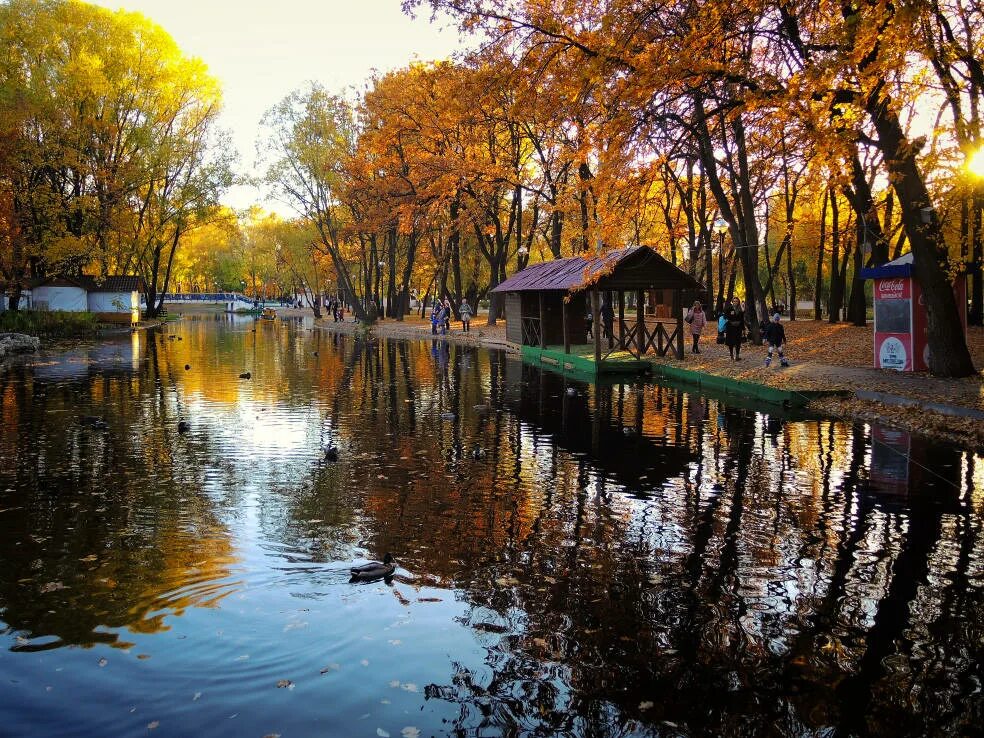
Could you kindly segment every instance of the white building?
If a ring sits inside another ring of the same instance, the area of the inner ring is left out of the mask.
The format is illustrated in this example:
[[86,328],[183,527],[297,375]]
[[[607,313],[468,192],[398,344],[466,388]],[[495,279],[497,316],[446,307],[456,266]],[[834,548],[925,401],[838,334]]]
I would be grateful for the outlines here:
[[76,278],[56,276],[46,278],[34,283],[32,287],[32,306],[34,310],[47,311],[85,312],[88,308],[88,290],[93,284],[91,278],[85,277]]
[[110,276],[100,281],[88,276],[77,277],[54,276],[43,279],[32,286],[32,308],[39,310],[94,313],[102,322],[134,323],[140,320],[140,297],[144,290],[141,277],[129,275]]
[[129,275],[120,276],[109,276],[89,289],[87,303],[88,311],[95,314],[101,322],[137,323],[140,319],[141,294],[145,291],[140,277]]

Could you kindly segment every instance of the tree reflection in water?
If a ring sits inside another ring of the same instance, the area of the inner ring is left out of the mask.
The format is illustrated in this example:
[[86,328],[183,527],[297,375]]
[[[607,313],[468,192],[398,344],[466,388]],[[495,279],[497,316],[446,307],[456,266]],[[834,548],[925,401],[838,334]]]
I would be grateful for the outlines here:
[[[38,371],[21,367],[0,375],[0,527],[0,601],[8,628],[26,636],[14,649],[108,642],[125,647],[123,632],[156,633],[187,608],[215,605],[241,587],[238,562],[251,543],[264,549],[249,572],[278,607],[278,595],[333,606],[353,594],[332,587],[332,568],[357,556],[394,552],[401,567],[394,588],[412,613],[414,590],[441,589],[465,606],[446,627],[469,630],[476,653],[449,653],[447,676],[426,686],[426,708],[447,721],[423,731],[469,735],[804,734],[960,734],[981,721],[983,463],[979,456],[886,430],[807,417],[649,383],[584,384],[530,367],[505,354],[434,342],[365,341],[281,324],[255,326],[196,317],[182,322],[183,342],[152,335],[122,359],[100,357]],[[86,413],[107,418],[106,431],[84,424]],[[178,439],[177,419],[189,416],[193,431]],[[339,448],[338,462],[323,458],[329,443]],[[341,615],[331,624],[358,630]]]

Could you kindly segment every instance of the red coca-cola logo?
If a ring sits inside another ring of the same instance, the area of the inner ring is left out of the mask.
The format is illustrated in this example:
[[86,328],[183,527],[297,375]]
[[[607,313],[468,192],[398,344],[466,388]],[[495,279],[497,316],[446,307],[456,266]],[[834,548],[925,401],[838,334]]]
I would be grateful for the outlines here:
[[903,278],[896,278],[894,279],[883,279],[879,281],[878,290],[880,295],[887,297],[900,296],[906,293],[907,289],[907,280]]

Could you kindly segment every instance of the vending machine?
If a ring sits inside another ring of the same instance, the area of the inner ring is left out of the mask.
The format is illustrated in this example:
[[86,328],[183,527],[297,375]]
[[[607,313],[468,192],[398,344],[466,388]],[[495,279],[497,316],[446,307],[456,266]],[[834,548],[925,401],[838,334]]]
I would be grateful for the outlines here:
[[[878,267],[865,268],[861,272],[861,278],[874,280],[874,367],[901,371],[928,371],[929,351],[927,329],[927,319],[921,287],[915,275],[912,252]],[[959,276],[953,286],[963,329],[966,332],[966,279]]]

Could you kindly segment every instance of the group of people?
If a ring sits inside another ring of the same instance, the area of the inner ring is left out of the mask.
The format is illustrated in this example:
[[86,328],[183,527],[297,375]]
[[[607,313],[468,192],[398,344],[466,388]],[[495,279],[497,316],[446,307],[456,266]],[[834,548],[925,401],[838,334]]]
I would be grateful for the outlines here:
[[[614,344],[614,307],[608,299],[604,299],[600,307],[600,318],[602,325],[602,337],[608,339],[609,346],[610,350]],[[590,307],[587,312],[586,319],[587,337],[593,338],[593,322],[594,318]]]
[[[431,326],[433,335],[446,335],[450,330],[450,324],[453,313],[450,299],[435,299],[431,311]],[[458,311],[462,325],[462,332],[470,332],[470,323],[473,313],[471,304],[464,297],[459,306]]]
[[[717,324],[717,342],[727,346],[732,361],[741,361],[741,346],[746,340],[748,326],[745,317],[745,310],[740,299],[735,297],[718,317]],[[786,368],[789,364],[784,352],[786,338],[779,311],[775,312],[769,321],[762,326],[762,337],[768,348],[765,366],[770,366],[776,353],[781,365]],[[699,344],[702,333],[707,324],[707,317],[700,302],[696,301],[686,315],[685,322],[689,324],[693,342],[691,352],[697,354],[701,353]]]
[[344,322],[345,310],[344,304],[336,297],[333,296],[328,298],[325,306],[327,311],[331,314],[334,322]]

